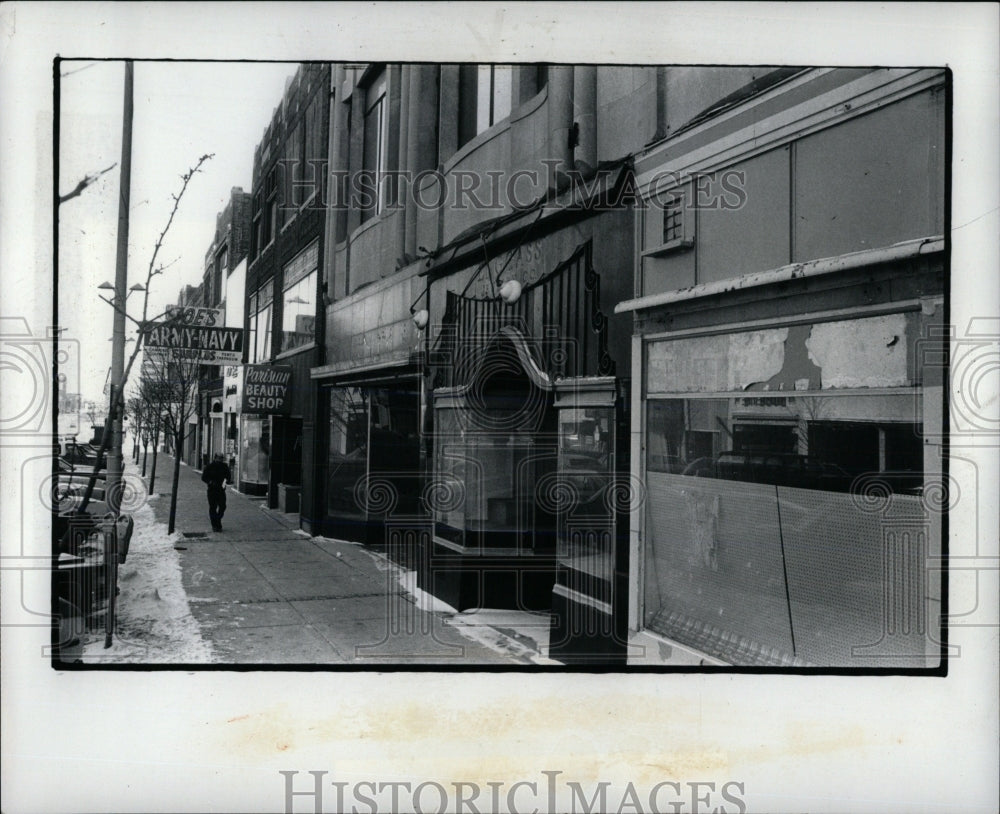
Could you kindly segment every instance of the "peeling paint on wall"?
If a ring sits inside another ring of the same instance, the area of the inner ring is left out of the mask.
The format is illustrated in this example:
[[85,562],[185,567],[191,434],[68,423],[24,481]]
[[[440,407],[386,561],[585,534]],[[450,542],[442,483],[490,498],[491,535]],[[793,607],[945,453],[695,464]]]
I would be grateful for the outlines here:
[[907,318],[905,314],[894,314],[884,316],[819,324],[814,326],[806,343],[810,360],[822,369],[822,388],[867,388],[907,386],[910,382],[907,373]]
[[787,328],[781,328],[734,334],[730,335],[728,353],[728,391],[741,391],[758,382],[766,382],[782,370],[785,358],[785,344],[789,333]]

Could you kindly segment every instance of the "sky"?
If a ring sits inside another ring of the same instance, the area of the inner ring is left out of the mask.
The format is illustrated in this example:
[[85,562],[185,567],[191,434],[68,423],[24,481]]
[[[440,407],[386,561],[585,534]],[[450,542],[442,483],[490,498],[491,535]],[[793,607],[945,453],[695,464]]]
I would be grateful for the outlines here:
[[[167,223],[174,195],[179,193],[183,174],[193,167],[202,154],[215,154],[190,183],[156,262],[169,266],[150,286],[149,317],[161,314],[165,305],[175,302],[182,285],[199,283],[204,269],[204,256],[214,236],[216,214],[224,208],[234,185],[251,190],[253,153],[297,64],[286,62],[162,62],[135,62],[128,284],[144,283],[157,237]],[[68,61],[61,63],[59,193],[63,195],[72,190],[83,177],[116,165],[77,197],[61,204],[59,215],[59,324],[66,329],[63,337],[79,340],[80,375],[79,390],[85,400],[105,401],[102,391],[111,361],[113,309],[99,299],[98,285],[115,277],[122,133],[124,62],[115,60],[106,62]],[[142,312],[141,292],[129,296],[128,312],[138,319]],[[127,335],[134,335],[134,324],[128,323]],[[135,344],[127,344],[126,360]]]

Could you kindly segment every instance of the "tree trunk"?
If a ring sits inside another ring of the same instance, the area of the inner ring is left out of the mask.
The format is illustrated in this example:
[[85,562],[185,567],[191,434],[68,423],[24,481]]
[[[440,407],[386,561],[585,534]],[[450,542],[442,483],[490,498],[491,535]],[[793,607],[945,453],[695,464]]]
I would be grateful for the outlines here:
[[171,496],[168,526],[168,534],[172,534],[175,529],[176,512],[180,466],[180,456],[176,451],[182,449],[184,438],[184,423],[178,423],[178,428],[174,434],[174,450],[175,448]]
[[154,494],[154,489],[156,473],[159,439],[159,423],[157,422],[154,426],[153,443],[153,454],[148,494]]
[[143,446],[142,465],[142,476],[144,479],[146,475],[148,452],[148,439],[145,439]]

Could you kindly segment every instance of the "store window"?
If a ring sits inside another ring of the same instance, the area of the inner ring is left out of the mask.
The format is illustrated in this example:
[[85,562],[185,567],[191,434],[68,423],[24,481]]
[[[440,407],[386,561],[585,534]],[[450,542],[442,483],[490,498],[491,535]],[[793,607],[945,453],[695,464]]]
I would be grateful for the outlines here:
[[327,481],[327,511],[330,516],[362,517],[363,511],[355,493],[357,484],[367,473],[368,441],[368,405],[365,391],[356,387],[334,387],[330,391],[328,476]]
[[242,445],[240,459],[240,477],[241,483],[257,486],[267,485],[269,472],[270,440],[270,422],[268,418],[256,418],[248,416],[242,416]]
[[316,305],[318,266],[318,241],[314,241],[311,245],[298,254],[284,269],[284,284],[282,302],[282,338],[281,351],[286,352],[315,342]]
[[892,337],[920,336],[919,314],[899,315],[650,343],[646,347],[648,394],[644,410],[644,472],[648,494],[643,525],[644,573],[642,622],[648,629],[734,664],[924,667],[936,659],[931,613],[940,598],[926,569],[939,548],[940,512],[932,509],[942,481],[923,441],[941,429],[924,425],[940,389],[925,390],[916,379],[915,350]]
[[[735,396],[727,399],[650,399],[647,409],[647,471],[847,493],[864,478],[877,478],[890,494],[919,495],[923,484],[922,428],[914,416],[913,394],[879,395],[874,403],[871,397],[803,393]],[[819,410],[844,416],[842,420],[812,420],[810,416]]]
[[[411,516],[419,512],[421,495],[418,391],[414,383],[402,382],[393,386],[343,386],[330,388],[329,443],[327,486],[327,512],[330,517],[358,524],[390,515]],[[364,532],[357,525],[357,538],[364,538]]]
[[555,501],[537,500],[539,485],[555,477],[558,456],[555,416],[549,395],[523,373],[513,348],[503,343],[485,348],[484,362],[468,387],[435,392],[435,484],[443,494],[455,493],[454,501],[440,501],[435,507],[435,533],[443,539],[471,548],[500,548],[532,551],[555,549]]

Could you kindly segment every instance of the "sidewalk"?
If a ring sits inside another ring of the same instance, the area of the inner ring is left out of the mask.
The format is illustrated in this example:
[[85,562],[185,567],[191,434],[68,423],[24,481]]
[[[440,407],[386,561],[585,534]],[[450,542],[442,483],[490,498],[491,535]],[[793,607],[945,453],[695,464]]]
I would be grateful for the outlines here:
[[[181,464],[174,549],[179,556],[184,592],[203,639],[212,646],[213,662],[223,664],[309,664],[395,665],[558,664],[543,657],[547,640],[548,614],[502,614],[486,611],[458,614],[417,589],[412,574],[357,544],[305,535],[291,516],[265,509],[262,500],[248,497],[229,488],[222,533],[211,532],[205,490],[199,472]],[[157,523],[167,525],[173,457],[159,454],[155,488],[159,494],[149,502]]]

